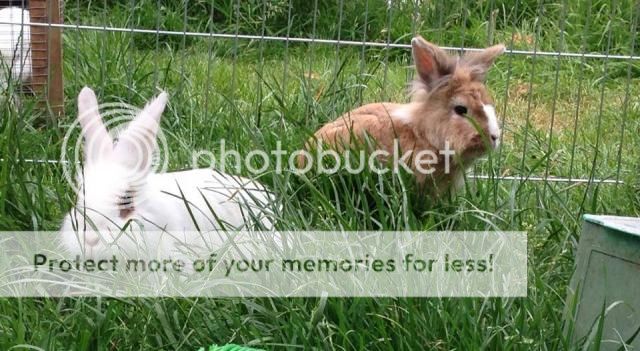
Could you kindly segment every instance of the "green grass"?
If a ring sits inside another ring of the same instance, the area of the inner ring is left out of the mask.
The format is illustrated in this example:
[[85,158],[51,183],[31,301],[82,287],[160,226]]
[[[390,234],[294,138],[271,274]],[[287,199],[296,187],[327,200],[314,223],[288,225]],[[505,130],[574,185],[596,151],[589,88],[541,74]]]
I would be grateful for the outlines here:
[[[566,289],[572,271],[582,212],[640,216],[640,139],[639,62],[544,58],[504,55],[490,74],[488,84],[505,124],[504,147],[476,167],[476,173],[492,175],[588,177],[624,180],[620,185],[485,180],[469,183],[467,190],[456,199],[427,208],[404,179],[384,178],[382,190],[372,175],[349,176],[342,174],[306,178],[268,173],[262,178],[286,204],[278,220],[280,229],[354,230],[373,229],[396,230],[526,230],[529,235],[529,290],[527,298],[445,299],[296,298],[292,299],[116,299],[83,298],[0,299],[0,349],[28,349],[27,345],[44,349],[106,350],[119,349],[196,349],[207,344],[232,342],[272,349],[490,349],[573,349],[563,334],[562,316]],[[100,102],[124,101],[140,107],[161,88],[172,94],[161,124],[170,144],[170,170],[188,166],[192,149],[218,150],[220,139],[243,155],[254,149],[271,150],[279,140],[287,150],[297,150],[316,127],[363,103],[377,101],[406,101],[405,86],[411,72],[409,51],[366,49],[362,62],[362,49],[319,45],[248,42],[228,40],[192,39],[187,43],[161,37],[150,36],[66,30],[64,34],[66,116],[55,123],[27,97],[19,108],[3,103],[0,115],[0,230],[56,230],[74,198],[63,178],[60,164],[31,164],[23,159],[58,159],[63,135],[76,116],[75,97],[84,84],[96,89]],[[515,47],[526,48],[526,36],[535,34],[536,2],[520,2],[522,17],[504,19],[492,35],[508,44],[513,32],[525,36]],[[465,33],[443,31],[441,44],[482,46],[487,40],[486,7],[470,11]],[[594,2],[591,28],[588,32],[589,51],[602,51],[598,24],[620,14],[606,2]],[[586,4],[572,5],[565,49],[579,50]],[[548,16],[539,30],[540,49],[557,48],[558,32],[552,15],[559,7],[547,5]],[[633,10],[610,25],[617,53],[627,53],[631,17]],[[100,23],[106,17],[115,25],[133,24],[154,28],[153,23],[129,19],[123,13],[97,14],[82,9],[83,22]],[[411,30],[406,28],[396,39],[407,43]],[[67,4],[67,17],[76,19],[72,4]],[[460,22],[443,16],[449,29]],[[423,23],[417,30],[428,34],[431,29]],[[349,21],[344,28],[361,28]],[[181,14],[165,11],[174,18]]]

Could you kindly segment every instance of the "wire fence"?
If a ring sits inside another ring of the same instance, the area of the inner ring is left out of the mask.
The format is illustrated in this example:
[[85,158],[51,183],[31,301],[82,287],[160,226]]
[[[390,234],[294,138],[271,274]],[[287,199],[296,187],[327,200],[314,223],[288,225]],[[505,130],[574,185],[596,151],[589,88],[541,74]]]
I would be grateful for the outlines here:
[[[327,121],[363,103],[385,100],[405,102],[405,85],[412,77],[409,40],[417,33],[451,51],[474,51],[499,41],[507,45],[507,53],[490,72],[488,86],[493,92],[502,125],[504,144],[488,161],[479,163],[473,172],[476,178],[528,181],[617,184],[636,176],[640,103],[640,57],[636,53],[640,4],[629,0],[560,2],[516,0],[500,2],[449,1],[318,1],[193,1],[169,2],[157,0],[139,1],[90,2],[77,0],[64,2],[65,23],[22,23],[26,26],[64,29],[66,96],[70,101],[87,76],[87,66],[100,77],[105,77],[114,58],[109,56],[114,41],[109,34],[127,40],[124,50],[113,53],[123,57],[130,72],[120,72],[130,98],[137,85],[134,73],[142,57],[159,62],[145,67],[152,79],[144,84],[179,90],[195,81],[196,71],[203,75],[201,82],[215,81],[213,63],[225,65],[226,88],[205,83],[189,94],[197,94],[205,112],[221,94],[229,107],[225,110],[231,120],[249,117],[260,127],[265,105],[274,103],[285,132],[291,119],[311,132]],[[317,95],[300,103],[286,94],[306,88],[304,94]],[[189,117],[188,128],[198,128],[198,118]],[[292,117],[286,115],[292,111],[313,116]],[[163,69],[173,71],[178,79],[169,79]],[[34,162],[53,163],[57,160],[33,158]],[[242,89],[251,91],[254,99],[245,98]],[[273,69],[273,62],[281,62],[282,66]],[[103,88],[114,83],[102,80]]]

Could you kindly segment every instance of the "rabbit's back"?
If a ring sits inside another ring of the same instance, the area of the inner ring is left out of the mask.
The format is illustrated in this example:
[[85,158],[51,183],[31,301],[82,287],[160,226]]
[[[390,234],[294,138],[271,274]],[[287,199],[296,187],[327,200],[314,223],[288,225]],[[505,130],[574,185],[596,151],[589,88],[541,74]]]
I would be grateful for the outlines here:
[[339,148],[347,146],[354,146],[354,142],[362,142],[366,134],[374,139],[376,143],[386,147],[390,147],[397,133],[403,133],[404,129],[402,125],[393,119],[394,112],[399,108],[400,104],[388,103],[372,103],[360,107],[344,114],[335,120],[326,124],[314,134],[315,138]]
[[261,226],[266,229],[272,229],[271,208],[274,203],[273,195],[261,184],[251,179],[237,176],[233,176],[210,169],[196,169],[191,170],[151,175],[149,178],[150,190],[164,198],[159,203],[170,203],[171,207],[162,209],[154,209],[154,213],[167,213],[166,219],[175,218],[172,222],[166,225],[181,230],[186,229],[193,225],[193,220],[197,221],[200,229],[244,229],[248,227]]

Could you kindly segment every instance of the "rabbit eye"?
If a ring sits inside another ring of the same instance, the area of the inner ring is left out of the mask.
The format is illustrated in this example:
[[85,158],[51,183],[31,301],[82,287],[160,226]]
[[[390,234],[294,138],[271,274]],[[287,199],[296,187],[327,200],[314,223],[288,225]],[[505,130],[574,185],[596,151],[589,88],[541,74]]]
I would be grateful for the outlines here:
[[454,108],[454,112],[459,115],[463,116],[464,115],[468,112],[467,107],[460,105],[456,105]]

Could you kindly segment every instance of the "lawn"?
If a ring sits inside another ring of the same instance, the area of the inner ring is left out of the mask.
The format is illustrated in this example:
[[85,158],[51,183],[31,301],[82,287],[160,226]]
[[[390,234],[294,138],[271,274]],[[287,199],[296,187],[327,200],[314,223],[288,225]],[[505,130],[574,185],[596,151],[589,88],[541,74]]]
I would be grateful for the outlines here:
[[[278,228],[301,230],[496,230],[527,231],[529,240],[529,288],[527,298],[455,299],[418,298],[138,299],[82,298],[0,299],[0,349],[59,349],[92,350],[135,349],[194,350],[206,344],[231,342],[273,349],[460,349],[576,349],[564,336],[562,317],[583,213],[640,216],[640,60],[520,55],[506,53],[489,73],[488,82],[505,135],[501,148],[477,164],[472,173],[486,177],[468,180],[466,190],[453,199],[428,207],[410,185],[390,176],[380,180],[372,176],[275,174],[271,170],[260,176],[285,205],[278,217]],[[274,42],[66,29],[64,35],[65,116],[54,122],[30,97],[23,97],[20,105],[0,105],[0,230],[56,230],[75,199],[58,163],[33,163],[28,160],[59,160],[64,134],[77,115],[75,97],[85,84],[95,89],[101,102],[123,101],[140,107],[162,88],[171,95],[161,123],[169,144],[169,170],[190,166],[192,150],[220,150],[220,141],[244,155],[253,149],[272,150],[279,141],[287,151],[297,150],[320,125],[363,103],[378,101],[407,102],[406,85],[413,73],[409,49]],[[606,53],[628,55],[639,45],[633,40],[640,10],[632,1],[545,4],[528,1],[513,1],[469,6],[463,17],[455,15],[462,5],[424,4],[413,13],[400,3],[389,31],[382,32],[388,18],[373,9],[378,2],[370,0],[367,22],[363,25],[359,1],[338,6],[342,28],[323,15],[316,25],[319,36],[363,41],[363,27],[372,32],[368,40],[408,43],[413,30],[441,45],[479,47],[499,41],[514,49]],[[167,5],[160,8],[163,29],[260,33],[259,2],[248,1],[235,18],[223,4],[216,8],[216,29],[193,13],[176,8]],[[156,29],[154,2],[141,1],[132,13],[126,11],[129,5],[67,2],[66,22]],[[309,37],[309,19],[289,16],[289,26],[278,27],[278,14],[287,13],[286,2],[273,1],[267,34]],[[554,182],[528,178],[586,178],[586,182]],[[193,11],[208,2],[193,1]]]

